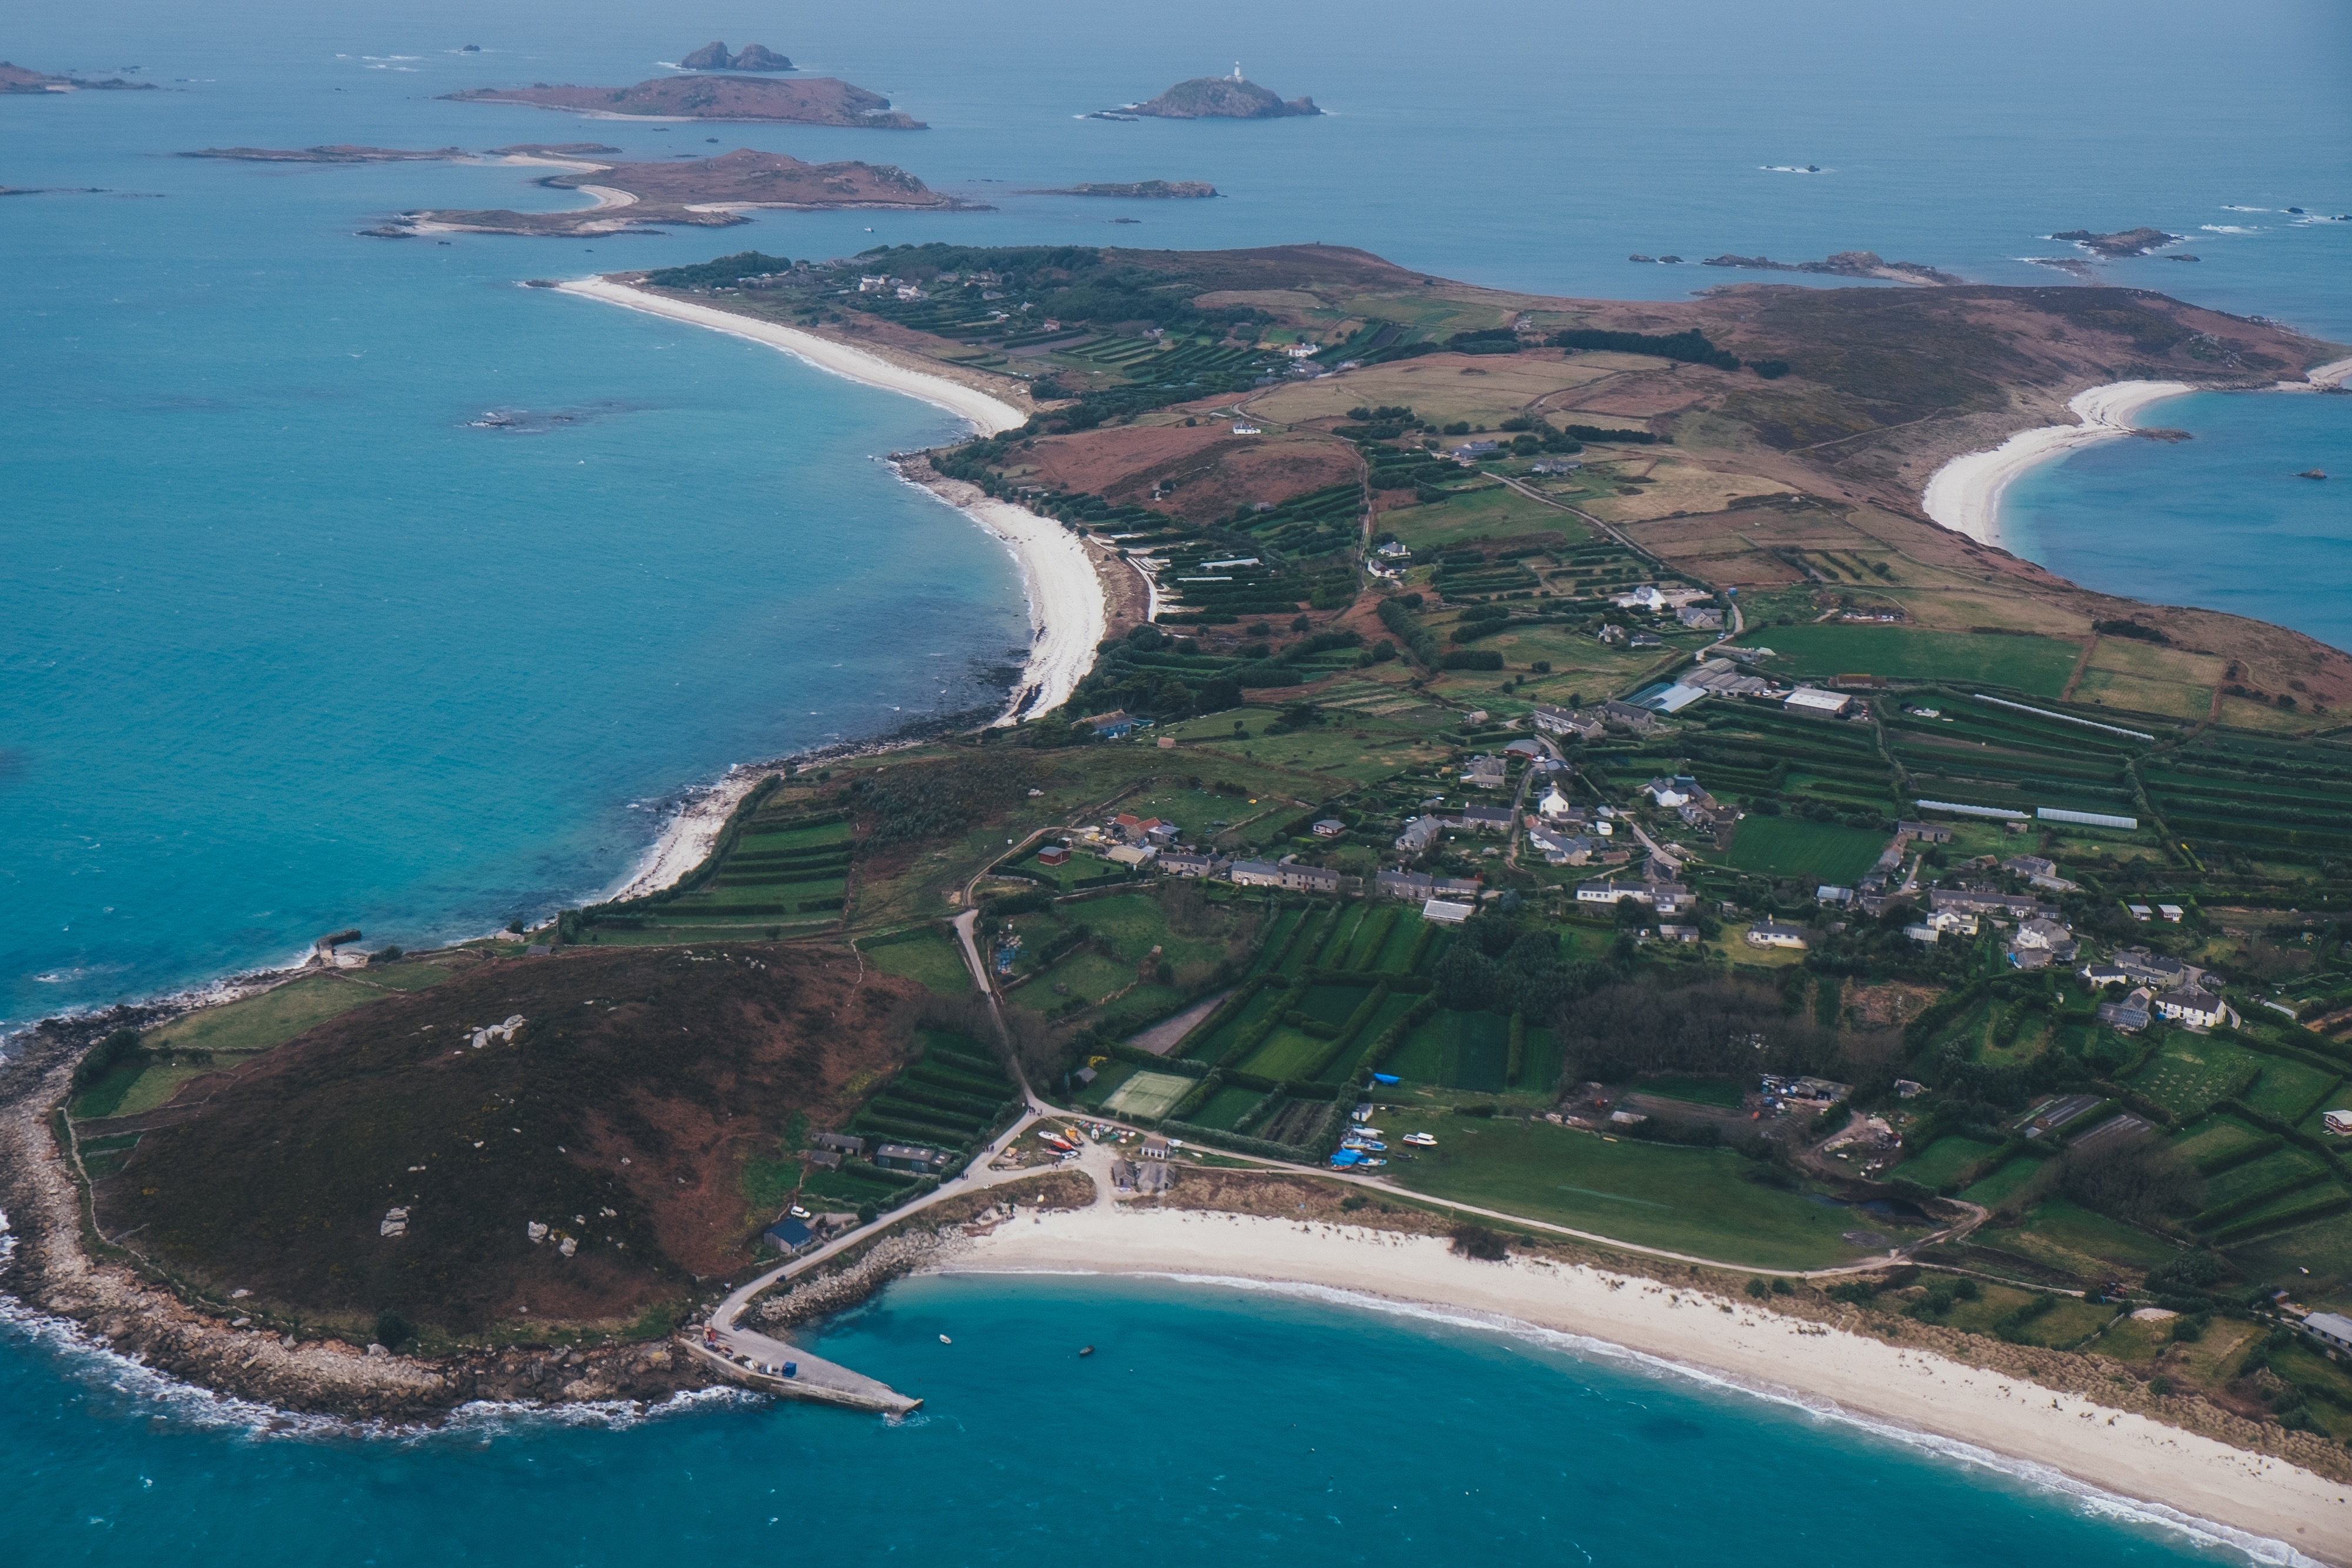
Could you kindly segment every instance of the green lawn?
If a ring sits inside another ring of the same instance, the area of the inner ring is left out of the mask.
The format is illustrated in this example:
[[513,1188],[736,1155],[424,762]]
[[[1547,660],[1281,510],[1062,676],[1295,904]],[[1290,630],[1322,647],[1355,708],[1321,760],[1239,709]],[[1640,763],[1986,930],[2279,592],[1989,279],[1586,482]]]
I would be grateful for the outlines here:
[[1990,1157],[2000,1145],[1956,1134],[1939,1139],[1923,1154],[1900,1165],[1895,1173],[1933,1189],[1939,1189],[1946,1184],[1956,1180],[1970,1166]]
[[2147,1270],[2179,1256],[2179,1251],[2158,1239],[2086,1209],[2065,1198],[2053,1198],[2035,1207],[2017,1233],[2024,1241],[2042,1243],[2042,1254],[2049,1256],[2049,1249],[2101,1264],[2117,1264]]
[[1994,1208],[2020,1189],[2042,1168],[2043,1161],[2021,1155],[2005,1163],[1998,1169],[1964,1190],[1959,1196],[1967,1201]]
[[1258,1091],[1234,1087],[1225,1087],[1220,1089],[1191,1119],[1195,1125],[1231,1131],[1239,1120],[1264,1097]]
[[1743,1102],[1744,1081],[1664,1076],[1642,1080],[1636,1086],[1641,1092],[1719,1108],[1738,1109]]
[[1801,884],[1828,883],[1849,886],[1872,868],[1886,841],[1884,834],[1833,823],[1816,822],[1791,816],[1750,815],[1741,821],[1727,859],[1734,867],[1765,876],[1793,879]]
[[2080,644],[2057,638],[1928,632],[1900,627],[1823,623],[1773,627],[1745,641],[1771,647],[1779,656],[1774,669],[1795,676],[1825,676],[1847,673],[1871,674],[1892,678],[2009,687],[2052,699],[2063,691],[2079,655]]
[[866,959],[884,972],[917,981],[933,993],[945,996],[963,995],[972,989],[971,976],[953,932],[945,926],[919,927],[915,932],[889,940],[860,944]]
[[2301,1122],[2315,1110],[2326,1108],[2320,1103],[2333,1093],[2339,1080],[2335,1073],[2291,1061],[2264,1058],[2261,1076],[2242,1098],[2248,1106],[2293,1125]]
[[1392,1148],[1403,1133],[1426,1129],[1437,1134],[1439,1145],[1388,1170],[1393,1180],[1414,1191],[1544,1219],[1634,1243],[1749,1266],[1807,1269],[1846,1261],[1861,1251],[1840,1239],[1842,1230],[1865,1228],[1851,1210],[1811,1202],[1797,1194],[1740,1178],[1750,1164],[1730,1151],[1693,1149],[1601,1137],[1538,1121],[1425,1116],[1402,1108],[1381,1113]]
[[1304,1075],[1306,1070],[1330,1042],[1309,1036],[1289,1026],[1279,1026],[1269,1034],[1263,1045],[1240,1064],[1243,1071],[1278,1080]]
[[1500,1092],[1506,1088],[1508,1019],[1494,1013],[1441,1010],[1412,1032],[1382,1070],[1408,1080],[1477,1092]]

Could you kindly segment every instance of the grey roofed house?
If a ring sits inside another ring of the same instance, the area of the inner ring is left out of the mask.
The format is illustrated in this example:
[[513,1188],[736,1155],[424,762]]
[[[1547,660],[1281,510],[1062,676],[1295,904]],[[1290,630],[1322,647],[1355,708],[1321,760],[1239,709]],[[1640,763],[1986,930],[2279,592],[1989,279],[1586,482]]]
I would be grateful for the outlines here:
[[2130,978],[2156,983],[2169,989],[2193,984],[2203,977],[2204,971],[2168,955],[2156,954],[2145,948],[2131,948],[2117,952],[2113,962]]
[[2041,904],[2031,897],[1978,889],[1934,889],[1929,892],[1929,906],[1933,911],[1974,914],[1996,914],[2021,920],[2034,916],[2054,915],[2055,911]]
[[1507,765],[1505,758],[1490,756],[1479,756],[1470,759],[1462,776],[1463,781],[1480,788],[1500,788],[1507,781]]
[[1512,812],[1505,808],[1481,807],[1465,807],[1456,816],[1457,826],[1480,831],[1508,832],[1513,821]]
[[2028,878],[2053,876],[2057,869],[2054,862],[2040,856],[2020,855],[2000,862],[2000,869]]
[[1327,838],[1338,837],[1346,831],[1346,823],[1339,819],[1326,819],[1316,821],[1309,829],[1316,836]]
[[1336,892],[1340,885],[1341,876],[1338,872],[1314,866],[1285,862],[1276,866],[1280,885],[1289,891]]
[[2094,988],[2125,982],[2130,977],[2126,971],[2115,964],[2100,962],[2084,965],[2078,972]]
[[806,1155],[806,1164],[814,1168],[828,1170],[839,1170],[842,1161],[842,1153],[835,1150],[815,1150]]
[[2352,1350],[2352,1320],[2339,1314],[2328,1312],[2312,1312],[2303,1320],[2302,1326],[2305,1332],[2336,1350]]
[[1688,628],[1703,630],[1720,630],[1724,624],[1724,612],[1720,608],[1693,605],[1688,605],[1677,610],[1677,618],[1681,624]]
[[1573,735],[1580,738],[1591,738],[1604,732],[1605,726],[1598,719],[1575,711],[1538,705],[1530,713],[1530,720],[1539,731],[1559,736]]
[[1475,880],[1433,876],[1427,873],[1399,871],[1383,871],[1375,877],[1375,888],[1381,895],[1419,901],[1440,895],[1474,897],[1481,891],[1481,884]]
[[1155,862],[1166,874],[1192,878],[1213,877],[1222,873],[1229,862],[1212,856],[1177,852],[1166,852],[1160,855]]
[[1409,854],[1418,854],[1428,849],[1438,838],[1444,825],[1437,817],[1425,815],[1410,820],[1393,842],[1396,849]]
[[1916,839],[1933,843],[1944,843],[1951,841],[1952,831],[1948,824],[1906,820],[1897,822],[1896,836],[1902,838]]
[[1607,722],[1624,726],[1633,729],[1645,731],[1654,727],[1657,716],[1652,710],[1631,704],[1612,700],[1601,704],[1600,713]]
[[1282,868],[1271,862],[1256,861],[1234,861],[1228,868],[1227,875],[1234,884],[1248,886],[1282,886]]
[[866,1148],[866,1141],[864,1137],[838,1133],[826,1132],[816,1134],[814,1142],[816,1148],[835,1151],[854,1156],[863,1155]]
[[946,1164],[949,1156],[944,1151],[926,1146],[885,1142],[875,1152],[873,1163],[881,1168],[910,1171],[924,1175],[935,1171]]

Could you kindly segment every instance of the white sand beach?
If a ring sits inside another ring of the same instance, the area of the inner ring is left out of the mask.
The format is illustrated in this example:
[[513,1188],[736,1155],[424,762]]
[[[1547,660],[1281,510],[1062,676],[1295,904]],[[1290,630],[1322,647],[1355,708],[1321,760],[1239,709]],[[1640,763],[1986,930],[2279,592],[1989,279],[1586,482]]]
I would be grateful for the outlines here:
[[1063,704],[1091,667],[1108,626],[1107,598],[1082,538],[1056,521],[991,497],[961,481],[936,478],[919,486],[967,516],[1006,545],[1022,570],[1033,629],[1032,649],[1020,684],[995,724],[1009,725],[1024,714],[1042,714]]
[[2077,1496],[2085,1509],[2134,1513],[2240,1547],[2260,1562],[2352,1563],[2352,1489],[2287,1463],[2036,1385],[1889,1342],[1775,1314],[1752,1302],[1536,1259],[1486,1264],[1455,1257],[1444,1239],[1219,1213],[1097,1207],[1019,1218],[966,1244],[942,1271],[1136,1274],[1346,1294],[1364,1304],[1447,1321],[1563,1336],[1581,1354],[1626,1357],[1864,1425],[1894,1438]]
[[1922,496],[1923,510],[1937,523],[1989,545],[2000,545],[2000,507],[2003,494],[2024,473],[2038,465],[2091,443],[2129,435],[2137,427],[2133,417],[2151,403],[2198,390],[2186,382],[2131,382],[2096,386],[2076,395],[2067,404],[2082,423],[2074,425],[2046,426],[2021,432],[1991,450],[1963,455],[1946,463],[1929,478]]
[[629,874],[603,896],[602,903],[640,897],[669,887],[708,857],[725,823],[744,797],[775,768],[737,767],[714,784],[690,797],[665,826],[663,831]]
[[562,282],[559,290],[740,337],[781,350],[818,369],[855,382],[912,397],[956,414],[990,434],[1025,423],[1027,415],[1000,399],[942,376],[926,374],[869,352],[797,329],[692,303],[663,298],[600,277]]

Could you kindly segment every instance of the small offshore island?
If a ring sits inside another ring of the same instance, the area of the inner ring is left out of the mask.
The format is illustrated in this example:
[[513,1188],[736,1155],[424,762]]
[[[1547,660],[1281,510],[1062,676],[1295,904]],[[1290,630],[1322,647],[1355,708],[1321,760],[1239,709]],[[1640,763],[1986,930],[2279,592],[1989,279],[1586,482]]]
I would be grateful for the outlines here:
[[1285,101],[1275,91],[1242,78],[1238,64],[1231,77],[1201,78],[1180,82],[1154,99],[1113,112],[1119,114],[1165,119],[1267,119],[1316,116],[1323,112],[1308,97]]
[[888,99],[834,78],[812,78],[787,81],[751,77],[683,76],[651,78],[623,89],[538,83],[517,89],[478,89],[444,95],[450,101],[520,104],[586,114],[595,118],[762,121],[898,130],[925,130],[924,123],[892,109]]
[[[2352,1176],[2335,1118],[2352,1092],[2352,766],[2342,742],[2352,657],[2278,626],[2088,591],[1929,516],[1922,493],[1958,460],[2053,427],[2119,435],[2148,388],[2317,386],[2352,368],[2340,347],[2138,289],[1731,286],[1671,303],[1548,298],[1437,279],[1360,251],[1312,245],[1223,252],[929,244],[816,261],[751,252],[549,289],[737,333],[966,414],[979,434],[895,463],[1021,551],[1049,634],[1078,595],[1097,615],[1072,667],[1032,670],[998,724],[731,774],[623,895],[499,937],[415,954],[333,933],[305,966],[211,1007],[124,1008],[32,1030],[0,1128],[0,1200],[21,1240],[0,1266],[8,1291],[175,1375],[293,1407],[424,1419],[470,1399],[640,1399],[716,1380],[882,1410],[917,1400],[798,1352],[786,1335],[909,1269],[1222,1272],[1445,1303],[1580,1333],[1930,1429],[2343,1561],[2352,1388],[2326,1333],[2352,1306]],[[651,199],[723,160],[567,172]]]

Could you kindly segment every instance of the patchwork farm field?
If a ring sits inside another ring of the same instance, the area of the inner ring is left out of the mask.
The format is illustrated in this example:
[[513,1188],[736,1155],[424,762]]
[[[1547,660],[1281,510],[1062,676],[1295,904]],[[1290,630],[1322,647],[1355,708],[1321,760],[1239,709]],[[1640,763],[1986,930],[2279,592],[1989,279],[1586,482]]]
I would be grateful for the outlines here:
[[1750,815],[1741,821],[1727,857],[1733,867],[1764,876],[1792,879],[1801,883],[1850,885],[1871,869],[1885,843],[1885,834],[1836,823],[1817,822],[1792,816]]
[[2062,639],[2027,635],[1990,635],[1919,631],[1897,626],[1825,623],[1781,627],[1746,640],[1771,647],[1779,656],[1776,666],[1793,674],[1823,677],[1843,673],[1871,674],[1891,678],[1999,686],[2053,699],[2060,695],[2080,655],[2080,644]]

